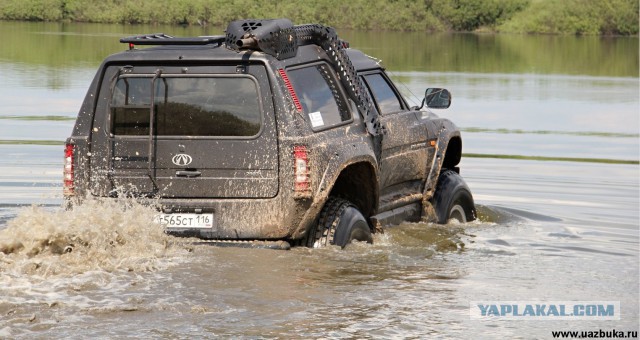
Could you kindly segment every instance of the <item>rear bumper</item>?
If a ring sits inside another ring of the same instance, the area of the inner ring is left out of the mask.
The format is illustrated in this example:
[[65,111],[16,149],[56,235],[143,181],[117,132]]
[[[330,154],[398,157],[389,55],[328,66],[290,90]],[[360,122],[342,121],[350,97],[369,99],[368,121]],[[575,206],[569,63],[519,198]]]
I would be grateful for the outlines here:
[[309,207],[310,201],[304,200],[284,199],[280,197],[270,199],[160,199],[159,204],[164,214],[176,213],[212,213],[215,221],[212,228],[198,229],[170,228],[167,233],[178,236],[192,236],[204,239],[225,240],[277,240],[289,238],[298,227],[304,213]]

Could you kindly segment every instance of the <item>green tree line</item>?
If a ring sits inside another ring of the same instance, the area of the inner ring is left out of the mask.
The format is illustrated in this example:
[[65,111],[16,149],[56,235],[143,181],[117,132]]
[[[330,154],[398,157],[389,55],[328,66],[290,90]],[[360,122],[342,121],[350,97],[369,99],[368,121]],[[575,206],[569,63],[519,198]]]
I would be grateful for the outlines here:
[[243,18],[269,18],[288,17],[296,24],[316,22],[340,28],[418,31],[476,31],[595,35],[637,35],[639,28],[639,0],[401,0],[223,0],[0,0],[0,20],[92,22],[101,23],[202,25],[224,26],[230,21]]

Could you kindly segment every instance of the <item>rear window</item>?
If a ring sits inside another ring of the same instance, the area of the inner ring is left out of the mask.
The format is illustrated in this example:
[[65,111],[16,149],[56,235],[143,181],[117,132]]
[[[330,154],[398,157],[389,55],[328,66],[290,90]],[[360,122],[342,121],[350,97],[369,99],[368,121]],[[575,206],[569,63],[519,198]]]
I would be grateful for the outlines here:
[[345,101],[340,93],[338,89],[337,81],[327,65],[323,64],[316,65],[289,70],[287,72],[304,111],[308,116],[313,129],[317,130],[341,124],[351,119],[351,115]]
[[251,77],[160,77],[155,80],[155,89],[152,97],[152,77],[126,77],[118,79],[115,85],[111,102],[112,120],[112,131],[114,135],[148,135],[150,130],[151,104],[153,99],[155,112],[154,127],[154,134],[160,136],[174,136],[178,135],[197,136],[254,136],[259,133],[261,126],[261,114],[257,84]]

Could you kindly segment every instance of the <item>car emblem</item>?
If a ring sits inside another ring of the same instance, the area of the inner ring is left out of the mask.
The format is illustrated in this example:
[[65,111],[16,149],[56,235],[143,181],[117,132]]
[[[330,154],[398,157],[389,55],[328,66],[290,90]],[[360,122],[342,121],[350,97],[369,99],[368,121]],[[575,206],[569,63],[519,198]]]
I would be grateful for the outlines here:
[[176,154],[176,155],[172,157],[172,161],[175,165],[180,166],[186,166],[192,163],[192,158],[190,155],[186,154]]

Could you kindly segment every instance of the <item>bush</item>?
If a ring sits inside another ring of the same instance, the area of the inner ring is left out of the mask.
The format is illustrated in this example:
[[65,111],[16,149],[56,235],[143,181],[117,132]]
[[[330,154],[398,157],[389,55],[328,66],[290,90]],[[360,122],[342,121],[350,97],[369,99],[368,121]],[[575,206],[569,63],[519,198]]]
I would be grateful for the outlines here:
[[341,28],[434,31],[453,30],[462,31],[487,30],[509,32],[591,34],[616,34],[631,35],[638,34],[638,18],[639,6],[637,0],[390,0],[351,0],[347,2],[339,0],[103,0],[0,0],[0,19],[38,21],[65,21],[139,24],[226,25],[229,21],[244,18],[270,18],[287,17],[297,24],[317,22]]
[[486,0],[482,1],[474,0],[431,0],[431,8],[434,14],[440,18],[454,30],[463,31],[473,31],[483,26],[494,27],[509,19],[516,13],[525,8],[528,4],[528,0]]
[[614,34],[633,35],[638,34],[638,14],[639,8],[637,0],[546,0],[536,2],[526,9],[514,16],[512,20],[499,27],[498,30],[508,32],[535,33],[568,34]]
[[0,18],[4,19],[15,20],[42,21],[55,21],[63,19],[63,2],[60,0],[0,0]]

